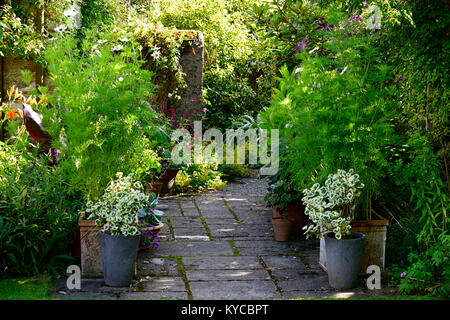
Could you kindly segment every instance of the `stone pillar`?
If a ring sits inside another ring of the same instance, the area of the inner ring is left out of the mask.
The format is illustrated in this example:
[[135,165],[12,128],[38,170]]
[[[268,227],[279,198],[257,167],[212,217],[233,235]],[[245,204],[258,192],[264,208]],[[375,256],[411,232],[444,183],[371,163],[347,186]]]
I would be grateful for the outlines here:
[[190,109],[197,111],[197,113],[201,112],[202,105],[201,101],[202,97],[203,73],[204,49],[203,33],[198,30],[196,39],[185,40],[181,49],[182,51],[180,57],[180,66],[181,70],[185,75],[186,88],[180,89],[180,94],[181,98],[179,106],[176,107],[176,114],[181,117],[186,114],[188,114]]

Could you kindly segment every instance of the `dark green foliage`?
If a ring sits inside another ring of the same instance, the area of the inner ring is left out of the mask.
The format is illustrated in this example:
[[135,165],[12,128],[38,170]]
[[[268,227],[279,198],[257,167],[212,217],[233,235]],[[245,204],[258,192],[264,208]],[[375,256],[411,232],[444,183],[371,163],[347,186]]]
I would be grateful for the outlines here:
[[396,233],[396,228],[390,231],[390,237],[398,240],[387,247],[387,258],[392,254],[392,261],[398,261],[398,255],[404,257],[408,252],[408,262],[403,265],[411,265],[404,269],[407,277],[401,281],[400,292],[407,294],[435,294],[449,297],[448,230],[448,216],[450,183],[448,169],[448,126],[449,22],[450,6],[440,1],[407,1],[394,3],[393,9],[409,11],[410,17],[401,14],[395,19],[387,20],[378,40],[379,45],[385,53],[385,60],[391,65],[396,76],[395,98],[397,109],[396,130],[404,136],[405,142],[402,152],[398,152],[392,171],[393,180],[400,188],[392,190],[398,197],[406,193],[406,201],[410,202],[413,210],[410,214],[410,231]]
[[447,233],[441,233],[432,246],[417,252],[412,252],[409,256],[409,261],[411,264],[405,272],[405,275],[400,282],[399,292],[405,294],[416,294],[437,295],[446,298],[450,297],[450,259],[449,255],[450,241],[450,235]]
[[393,66],[397,85],[396,92],[397,96],[396,101],[402,116],[403,128],[406,134],[417,132],[427,137],[435,150],[443,148],[448,150],[448,129],[449,95],[448,91],[449,79],[449,66],[450,56],[449,52],[450,6],[441,1],[421,0],[397,2],[393,8],[410,12],[411,19],[404,15],[399,16],[398,24],[393,18],[384,22],[386,26],[380,35],[379,44],[385,53],[386,61]]
[[266,206],[270,207],[277,206],[277,210],[281,213],[287,216],[287,212],[284,211],[286,207],[287,207],[292,203],[297,200],[301,199],[301,193],[300,193],[292,188],[292,185],[289,184],[289,181],[283,180],[279,180],[268,187],[268,192],[264,198]]
[[27,144],[17,143],[10,145],[0,142],[0,176],[0,277],[7,276],[22,276],[46,272],[57,272],[63,270],[75,260],[71,255],[72,246],[72,232],[77,226],[79,203],[67,195],[67,186],[58,168],[49,167],[47,163],[51,162],[51,156],[43,155],[37,157],[35,148],[31,153],[22,148]]
[[205,105],[208,111],[203,122],[205,128],[231,128],[234,120],[242,117],[243,113],[254,116],[261,108],[265,103],[259,99],[262,98],[249,86],[248,81],[245,77],[232,76],[224,78],[210,74],[204,80],[204,95]]

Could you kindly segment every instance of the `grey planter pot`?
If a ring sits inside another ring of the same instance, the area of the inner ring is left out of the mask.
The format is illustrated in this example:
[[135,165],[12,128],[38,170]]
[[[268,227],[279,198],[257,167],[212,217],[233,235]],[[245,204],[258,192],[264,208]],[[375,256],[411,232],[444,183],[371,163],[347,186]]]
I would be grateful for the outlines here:
[[357,282],[364,245],[365,235],[357,232],[352,232],[352,237],[349,239],[344,239],[338,240],[334,238],[334,232],[326,232],[324,237],[326,252],[326,258],[328,277],[330,286],[339,290],[352,288],[356,286]]
[[106,234],[102,232],[99,232],[99,236],[101,249],[101,256],[102,260],[105,284],[114,287],[123,287],[128,286],[132,283],[140,238],[140,234],[132,236],[119,236]]

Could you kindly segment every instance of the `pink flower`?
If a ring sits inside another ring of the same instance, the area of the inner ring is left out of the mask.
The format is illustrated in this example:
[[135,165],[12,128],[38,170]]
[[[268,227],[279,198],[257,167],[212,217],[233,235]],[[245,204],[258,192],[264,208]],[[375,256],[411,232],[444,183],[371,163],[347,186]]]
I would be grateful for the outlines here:
[[207,108],[203,108],[202,111],[206,113],[208,109]]

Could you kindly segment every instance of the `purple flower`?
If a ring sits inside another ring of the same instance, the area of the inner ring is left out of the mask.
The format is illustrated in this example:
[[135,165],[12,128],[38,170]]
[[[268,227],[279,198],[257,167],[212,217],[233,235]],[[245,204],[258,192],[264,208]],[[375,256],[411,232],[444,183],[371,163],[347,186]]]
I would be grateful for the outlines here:
[[356,13],[356,12],[351,13],[355,15],[347,20],[350,22],[354,22],[358,21],[360,22],[362,21],[361,17],[357,14]]
[[57,159],[58,155],[60,155],[61,152],[54,148],[51,148],[52,163],[50,164],[53,166],[57,165],[58,161]]
[[307,45],[307,40],[308,36],[307,36],[305,37],[304,37],[302,41],[296,46],[292,49],[297,53],[299,53],[301,51],[303,52],[305,49]]
[[400,275],[401,279],[402,278],[406,277],[406,272],[402,272]]

